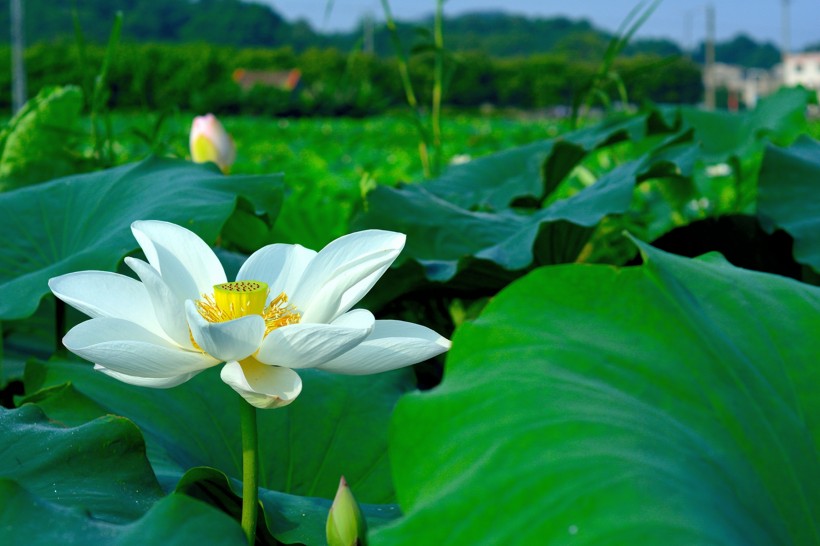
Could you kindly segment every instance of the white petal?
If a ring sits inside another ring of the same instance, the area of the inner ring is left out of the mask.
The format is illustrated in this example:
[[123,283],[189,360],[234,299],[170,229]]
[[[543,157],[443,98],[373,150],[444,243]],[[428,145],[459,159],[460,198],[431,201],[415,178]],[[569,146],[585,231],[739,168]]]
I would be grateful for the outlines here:
[[223,381],[230,386],[248,402],[255,407],[265,409],[285,406],[290,403],[301,393],[302,383],[298,374],[290,369],[264,365],[251,358],[244,360],[240,363],[235,361],[228,362],[222,369],[220,374]]
[[316,366],[320,369],[336,373],[354,375],[365,375],[387,371],[421,362],[444,352],[450,348],[451,342],[430,329],[423,326],[407,322],[390,320],[378,320],[375,325],[372,335],[351,350],[332,360]]
[[115,372],[131,376],[147,378],[170,378],[202,370],[218,363],[218,361],[203,353],[184,350],[132,322],[113,318],[93,318],[72,328],[63,339],[64,345],[72,352],[92,362]]
[[264,247],[253,253],[244,263],[237,274],[237,280],[255,280],[267,283],[270,290],[269,298],[273,298],[283,292],[291,298],[298,285],[306,268],[317,253],[300,245],[280,244],[273,244]]
[[199,347],[207,353],[221,361],[241,360],[256,352],[262,342],[266,328],[264,320],[261,315],[251,315],[224,322],[212,323],[203,318],[197,310],[193,301],[189,300],[185,303],[186,312],[191,333]]
[[142,387],[160,388],[164,389],[174,387],[189,380],[199,372],[194,372],[188,373],[178,376],[166,378],[147,378],[132,376],[115,372],[97,364],[94,369],[120,381],[129,384]]
[[327,323],[352,307],[367,293],[400,253],[405,243],[405,234],[378,230],[367,230],[346,235],[330,243],[318,253],[308,266],[301,282],[291,300],[302,314],[302,322]]
[[372,314],[365,310],[356,310],[343,315],[331,324],[295,324],[278,328],[266,336],[255,358],[265,364],[297,369],[315,367],[348,351],[363,341],[373,331],[374,319]]
[[144,285],[138,281],[127,276],[109,272],[95,271],[82,271],[67,274],[50,279],[48,284],[54,294],[63,301],[92,318],[104,317],[119,318],[133,322],[162,337],[168,337],[156,319],[149,295]]
[[168,337],[185,349],[194,349],[190,339],[189,327],[186,320],[184,302],[171,289],[155,269],[144,261],[130,257],[126,257],[125,262],[137,275],[141,280],[149,296],[155,318]]
[[150,264],[157,270],[173,292],[183,301],[187,299],[198,299],[202,294],[211,293],[213,285],[226,282],[226,277],[221,264],[211,248],[194,233],[175,224],[159,221],[137,221],[132,224],[132,232],[143,250]]

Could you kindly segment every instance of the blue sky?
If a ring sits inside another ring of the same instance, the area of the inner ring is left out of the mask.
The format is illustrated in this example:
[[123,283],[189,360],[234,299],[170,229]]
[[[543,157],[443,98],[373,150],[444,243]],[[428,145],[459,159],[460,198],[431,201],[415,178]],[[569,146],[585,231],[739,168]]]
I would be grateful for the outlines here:
[[[759,40],[772,41],[779,46],[782,40],[782,0],[665,0],[647,22],[639,35],[647,37],[667,37],[683,45],[702,41],[705,35],[705,19],[706,5],[711,2],[716,13],[716,31],[719,41],[744,32]],[[505,0],[501,2],[489,0],[450,0],[445,3],[445,14],[453,15],[476,10],[503,10],[507,12],[545,17],[563,15],[573,18],[587,18],[600,28],[614,31],[638,0]],[[329,18],[325,18],[329,0],[255,0],[272,5],[288,19],[306,18],[317,30],[349,30],[368,12],[379,18],[381,11],[380,0],[331,0],[332,9]],[[791,49],[801,49],[811,43],[820,42],[820,0],[789,0]],[[389,0],[395,16],[400,19],[415,19],[432,13],[436,0]]]

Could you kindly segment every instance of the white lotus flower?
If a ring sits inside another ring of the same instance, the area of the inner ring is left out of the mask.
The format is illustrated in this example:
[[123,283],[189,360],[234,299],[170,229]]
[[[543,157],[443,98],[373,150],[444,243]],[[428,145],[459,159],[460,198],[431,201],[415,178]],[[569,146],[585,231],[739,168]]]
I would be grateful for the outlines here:
[[71,273],[51,279],[48,284],[55,296],[93,318],[72,328],[62,340],[69,350],[94,363],[96,369],[126,383],[163,389],[183,383],[201,371],[225,361],[220,378],[256,407],[265,408],[283,406],[294,400],[302,390],[301,380],[295,370],[311,367],[342,374],[372,374],[411,365],[446,351],[451,343],[426,327],[402,321],[376,320],[368,310],[351,308],[365,295],[400,253],[405,241],[404,234],[375,230],[353,233],[333,241],[318,253],[298,245],[272,244],[252,254],[242,266],[235,282],[227,282],[225,272],[211,248],[195,234],[175,224],[158,221],[134,221],[131,229],[149,262],[130,257],[125,260],[141,281],[116,273],[93,271]]

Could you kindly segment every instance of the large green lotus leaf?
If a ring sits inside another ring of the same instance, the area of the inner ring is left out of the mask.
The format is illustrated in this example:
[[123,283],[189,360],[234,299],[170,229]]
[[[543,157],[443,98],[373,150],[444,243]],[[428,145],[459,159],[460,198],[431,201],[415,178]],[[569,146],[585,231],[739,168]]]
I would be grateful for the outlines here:
[[237,195],[247,199],[258,213],[265,213],[272,219],[277,214],[282,195],[281,175],[223,177],[213,166],[196,165],[185,161],[152,158],[141,162],[105,171],[69,177],[39,185],[0,194],[0,215],[5,243],[0,249],[0,290],[5,295],[0,301],[0,321],[25,318],[34,312],[42,296],[48,292],[47,282],[49,278],[72,271],[92,269],[113,270],[120,259],[137,246],[129,225],[138,219],[156,219],[174,222],[193,230],[207,241],[213,242],[236,207]]
[[473,160],[464,164],[451,166],[437,179],[421,184],[428,193],[466,210],[491,211],[501,211],[519,199],[528,198],[540,201],[546,198],[589,151],[626,139],[641,139],[650,132],[667,131],[671,129],[649,121],[656,117],[653,113],[636,116],[616,116],[590,127],[570,132],[557,137],[513,148]]
[[[303,369],[303,392],[293,404],[278,410],[258,410],[260,453],[260,495],[270,531],[280,541],[316,544],[315,537],[324,537],[324,524],[330,500],[334,497],[340,476],[344,475],[360,502],[370,504],[365,513],[375,526],[395,516],[394,495],[387,456],[387,432],[389,419],[397,398],[413,387],[412,373],[406,370],[365,377],[344,376]],[[143,430],[149,459],[164,489],[172,489],[188,469],[201,466],[213,467],[235,479],[241,479],[241,439],[239,425],[239,397],[221,381],[215,368],[170,391],[127,386],[93,370],[85,362],[54,360],[47,363],[31,361],[26,369],[26,392],[36,391],[24,400],[39,405],[50,417],[67,422],[82,422],[107,411],[129,417]],[[215,497],[236,498],[225,486],[221,495],[214,494],[215,487],[199,483],[214,481],[206,468],[206,476],[187,476],[184,492],[188,493],[195,486],[210,493],[199,497],[213,501]],[[231,501],[215,503],[230,512]]]
[[80,119],[83,106],[83,92],[76,86],[45,87],[12,118],[0,134],[0,192],[75,173],[87,167],[90,161],[82,157],[79,152],[81,138]]
[[[326,545],[326,523],[332,500],[323,498],[298,496],[262,488],[259,492],[259,499],[264,509],[266,528],[260,520],[257,533],[270,533],[277,540],[286,544],[301,544],[321,546]],[[234,516],[238,520],[241,515],[241,482],[229,479],[225,474],[212,468],[197,467],[185,473],[177,485],[176,490],[190,496],[204,500],[217,506],[223,511]],[[360,503],[360,507],[370,529],[375,529],[393,520],[401,514],[395,504],[377,505]],[[358,491],[353,490],[354,495],[358,495]]]
[[145,447],[138,429],[129,421],[120,417],[106,416],[78,426],[68,427],[48,420],[42,410],[31,404],[15,410],[0,408],[0,477],[14,480],[26,489],[47,501],[84,510],[96,519],[118,523],[131,521],[143,515],[163,494],[145,455]]
[[65,546],[85,546],[91,544],[102,544],[114,546],[135,546],[149,544],[161,544],[165,546],[197,546],[203,544],[235,545],[240,546],[247,543],[241,528],[233,519],[206,504],[179,494],[174,494],[160,500],[141,518],[131,523],[112,523],[96,519],[80,509],[66,507],[56,502],[46,500],[33,494],[12,480],[0,478],[0,534],[7,545],[48,546],[59,544]]
[[[392,502],[393,494],[385,452],[387,423],[393,406],[400,395],[412,388],[412,373],[407,371],[364,377],[343,376],[311,370],[300,371],[305,385],[298,400],[284,409],[259,411],[261,486],[279,491],[308,496],[333,497],[341,474],[346,476],[364,502]],[[234,477],[241,477],[241,443],[238,418],[240,398],[218,378],[218,369],[208,370],[181,386],[167,390],[140,388],[112,380],[81,362],[55,359],[47,363],[30,362],[26,371],[26,389],[31,395],[28,399],[44,406],[50,417],[70,423],[94,415],[88,400],[105,411],[128,417],[140,427],[145,435],[149,459],[165,488],[172,487],[183,471],[195,466],[212,466]],[[66,382],[83,397],[67,394],[68,400],[55,401],[54,395],[63,396]]]
[[[344,376],[313,370],[302,370],[303,390],[297,400],[285,408],[258,411],[261,486],[285,493],[334,498],[340,475],[344,474],[362,502],[385,503],[394,501],[389,465],[386,455],[387,428],[391,412],[398,398],[413,387],[413,373],[408,370],[370,376]],[[133,387],[94,371],[84,362],[54,359],[46,363],[34,361],[27,366],[25,381],[30,400],[44,406],[50,417],[69,423],[93,414],[87,402],[69,393],[66,400],[48,403],[40,389],[51,388],[57,396],[66,383],[104,411],[127,417],[137,424],[145,436],[149,459],[165,489],[172,488],[184,471],[195,466],[213,466],[232,477],[241,478],[241,438],[239,426],[239,396],[220,380],[218,368],[207,370],[185,384],[168,390]]]
[[736,269],[716,254],[699,260],[677,257],[641,244],[645,265],[623,269],[577,264],[538,269],[501,291],[474,323],[466,323],[456,334],[440,388],[405,397],[395,410],[390,449],[398,500],[406,516],[372,534],[372,544],[642,544],[797,545],[820,544],[820,398],[815,394],[820,375],[820,289],[786,278]]
[[693,162],[692,147],[680,143],[681,135],[674,135],[661,142],[648,156],[625,163],[602,176],[599,180],[568,198],[556,201],[530,215],[520,214],[508,209],[495,213],[467,210],[438,197],[421,184],[398,189],[381,186],[369,194],[369,212],[358,222],[358,227],[377,227],[406,233],[408,237],[404,254],[422,264],[427,279],[442,282],[451,280],[461,271],[491,264],[509,271],[523,270],[532,265],[562,263],[574,260],[599,221],[607,215],[622,213],[629,208],[635,183],[650,176],[685,176],[691,172]]
[[426,190],[445,200],[465,208],[489,209],[496,210],[505,208],[517,198],[527,196],[539,196],[542,192],[542,180],[544,163],[553,150],[556,141],[550,139],[506,150],[487,156],[475,159],[467,163],[449,167],[442,176],[425,185]]
[[820,272],[820,200],[817,195],[820,190],[820,143],[807,137],[802,137],[792,146],[786,149],[769,146],[765,153],[759,178],[758,199],[758,214],[770,232],[780,227],[794,238],[794,257],[799,262],[811,266],[815,271]]
[[704,156],[712,161],[724,161],[733,156],[742,156],[761,146],[766,138],[781,144],[789,143],[806,130],[807,125],[805,111],[807,105],[812,99],[812,92],[803,88],[783,88],[774,94],[761,100],[754,110],[739,114],[724,112],[714,112],[693,108],[682,108],[681,113],[685,125],[693,127],[698,141],[702,144]]
[[465,164],[452,166],[439,178],[424,184],[425,190],[439,198],[465,209],[486,210],[502,210],[520,198],[529,197],[541,200],[552,191],[590,150],[628,138],[640,138],[646,134],[647,116],[628,116],[612,118],[594,126],[565,134],[560,137],[513,148],[473,160]]

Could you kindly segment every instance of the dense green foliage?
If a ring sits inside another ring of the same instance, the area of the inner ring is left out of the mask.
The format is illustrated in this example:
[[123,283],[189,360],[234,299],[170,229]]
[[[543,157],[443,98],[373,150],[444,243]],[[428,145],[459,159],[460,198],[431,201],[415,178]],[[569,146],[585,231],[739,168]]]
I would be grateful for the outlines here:
[[[398,188],[378,187],[369,196],[368,208],[355,222],[356,228],[385,227],[411,235],[404,255],[411,260],[401,269],[402,277],[391,297],[429,281],[444,282],[486,294],[508,283],[510,279],[537,265],[583,261],[626,262],[635,253],[631,245],[623,246],[622,230],[629,230],[645,240],[654,240],[677,227],[704,218],[754,211],[758,173],[766,139],[789,144],[806,128],[803,112],[811,95],[805,90],[791,89],[765,99],[754,112],[732,116],[686,108],[649,111],[641,115],[610,118],[604,123],[450,168],[438,179]],[[707,166],[720,163],[726,168],[723,175],[709,174]],[[396,210],[409,211],[398,216]]]
[[[172,108],[201,112],[285,115],[361,115],[377,113],[404,104],[404,93],[398,80],[396,61],[362,53],[344,54],[334,49],[310,49],[298,54],[291,49],[240,49],[207,45],[121,44],[112,58],[108,76],[110,91],[108,103],[111,108],[164,110]],[[446,104],[462,107],[477,107],[483,104],[524,108],[542,108],[571,104],[574,94],[588,82],[595,72],[598,64],[561,54],[548,54],[502,59],[479,53],[466,53],[448,59],[449,78],[444,99]],[[700,100],[702,89],[699,67],[682,57],[635,56],[618,61],[614,68],[623,72],[633,102],[695,103]],[[64,42],[57,45],[41,44],[28,49],[26,59],[30,92],[35,93],[44,86],[73,84],[82,85],[87,71],[97,72],[105,51],[100,47],[88,47],[86,65],[81,63],[72,42]],[[237,68],[272,71],[298,68],[302,74],[300,86],[293,92],[271,87],[256,86],[244,92],[232,78]],[[410,72],[422,101],[428,102],[433,74],[430,55],[416,55],[411,58]],[[7,49],[0,47],[0,107],[10,106],[10,55]]]
[[[325,544],[325,516],[341,473],[346,476],[367,520],[372,545],[429,544],[753,544],[820,545],[820,452],[817,353],[820,303],[817,226],[820,143],[807,136],[806,108],[813,95],[803,89],[785,89],[742,114],[653,105],[585,121],[578,130],[556,121],[444,118],[444,157],[467,154],[434,179],[421,180],[412,119],[337,120],[226,118],[239,150],[233,176],[185,161],[189,116],[115,114],[111,120],[113,162],[133,162],[152,152],[178,159],[151,159],[50,181],[39,181],[42,151],[15,144],[14,173],[1,180],[0,223],[6,238],[0,254],[2,340],[0,375],[0,465],[0,534],[22,544],[242,544],[239,399],[212,369],[172,389],[150,389],[122,384],[61,350],[58,339],[81,318],[48,294],[49,277],[82,268],[115,271],[137,247],[128,225],[136,219],[165,219],[191,228],[215,248],[231,279],[247,254],[270,242],[293,241],[316,249],[335,236],[360,228],[394,229],[408,234],[398,261],[361,303],[379,317],[413,320],[454,339],[448,357],[378,376],[352,377],[303,370],[304,390],[291,406],[259,412],[260,463],[258,545]],[[60,124],[78,123],[74,89],[46,92],[10,124],[4,135],[56,145],[43,120],[69,102]],[[81,121],[73,171],[103,167]]]
[[88,167],[88,161],[77,153],[81,136],[79,128],[84,96],[78,87],[63,87],[46,87],[19,112],[13,117],[0,135],[0,191],[71,174]]

